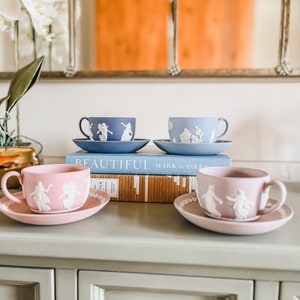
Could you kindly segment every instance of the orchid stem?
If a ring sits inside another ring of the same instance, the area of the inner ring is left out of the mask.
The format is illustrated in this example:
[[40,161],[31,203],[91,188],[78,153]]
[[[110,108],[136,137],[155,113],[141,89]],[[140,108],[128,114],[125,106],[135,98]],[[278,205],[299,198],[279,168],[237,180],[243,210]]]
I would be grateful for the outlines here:
[[[19,32],[18,21],[15,21],[14,24],[14,37],[15,57],[15,66],[17,72],[19,69]],[[17,143],[19,144],[21,143],[20,138],[20,111],[18,103],[17,102],[16,109],[16,115],[17,133]]]

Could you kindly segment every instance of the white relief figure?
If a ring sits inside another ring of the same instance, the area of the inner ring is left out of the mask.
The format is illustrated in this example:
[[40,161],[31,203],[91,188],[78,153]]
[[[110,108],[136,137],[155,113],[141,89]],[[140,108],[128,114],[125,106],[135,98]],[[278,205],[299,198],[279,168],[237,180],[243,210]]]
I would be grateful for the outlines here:
[[87,199],[89,195],[90,187],[91,183],[91,179],[89,178],[85,179],[85,180],[87,184],[87,186],[85,192],[85,199]]
[[201,197],[205,199],[206,206],[206,210],[213,215],[217,217],[221,217],[222,216],[220,212],[216,209],[216,203],[215,201],[219,202],[221,205],[223,202],[223,200],[219,199],[215,194],[215,186],[213,185],[209,185],[207,192]]
[[131,126],[131,123],[130,122],[126,124],[122,123],[121,124],[124,128],[124,129],[123,133],[121,137],[121,141],[131,141],[133,134]]
[[60,197],[60,199],[63,197],[65,197],[65,199],[63,199],[63,205],[65,209],[71,209],[75,200],[76,194],[80,194],[80,192],[76,190],[76,185],[72,182],[68,183],[66,183],[62,185],[63,193]]
[[94,141],[92,130],[93,123],[91,123],[89,127],[89,130],[90,134],[89,134],[91,142],[92,141]]
[[253,204],[250,202],[248,200],[245,194],[245,191],[241,190],[243,189],[238,189],[237,193],[235,197],[226,196],[226,199],[230,201],[234,202],[233,207],[234,212],[236,217],[236,219],[246,219],[248,216],[250,209],[250,208]]
[[193,135],[191,135],[190,140],[191,143],[198,143],[196,144],[203,142],[203,137],[204,133],[201,129],[196,126],[195,129],[195,131]]
[[51,209],[47,204],[51,203],[50,202],[50,200],[46,193],[49,192],[51,186],[53,185],[49,185],[46,189],[44,186],[42,182],[40,180],[35,186],[35,187],[34,191],[30,194],[30,197],[32,197],[32,195],[35,202],[38,207],[39,211],[50,211]]
[[190,143],[190,139],[192,134],[191,133],[186,127],[180,135],[180,139],[182,143]]
[[99,123],[98,125],[98,129],[97,134],[99,134],[99,140],[102,141],[107,141],[108,133],[112,134],[113,136],[113,132],[109,130],[108,129],[108,125],[107,127],[106,123]]
[[216,130],[214,128],[211,132],[211,137],[210,135],[209,143],[213,143],[215,139],[216,134]]

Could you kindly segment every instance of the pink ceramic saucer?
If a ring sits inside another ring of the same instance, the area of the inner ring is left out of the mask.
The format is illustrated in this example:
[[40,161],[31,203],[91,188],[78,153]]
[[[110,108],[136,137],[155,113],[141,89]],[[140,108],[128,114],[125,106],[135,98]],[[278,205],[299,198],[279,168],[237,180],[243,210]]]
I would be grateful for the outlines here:
[[[80,209],[73,211],[65,213],[49,214],[40,214],[32,212],[26,205],[15,203],[11,201],[6,197],[0,198],[0,211],[9,217],[20,222],[28,224],[37,225],[56,225],[70,223],[84,219],[96,213],[100,210],[109,202],[110,198],[108,194],[102,191],[94,189],[90,189],[89,196],[84,205]],[[18,197],[22,197],[22,192],[18,192],[13,195]]]
[[255,216],[255,217],[243,219],[236,219],[221,217],[217,217],[204,210],[203,209],[203,213],[204,213],[208,216],[212,218],[226,221],[241,222],[247,222],[255,220],[259,218],[261,216],[259,215]]
[[[189,193],[180,196],[174,200],[174,206],[182,216],[193,224],[208,230],[223,233],[235,235],[251,235],[269,232],[282,226],[292,218],[293,214],[293,211],[286,203],[277,211],[270,214],[264,215],[253,221],[249,222],[240,222],[219,220],[211,218],[205,215],[199,204],[195,193]],[[272,204],[276,203],[276,200],[270,199],[268,200]]]

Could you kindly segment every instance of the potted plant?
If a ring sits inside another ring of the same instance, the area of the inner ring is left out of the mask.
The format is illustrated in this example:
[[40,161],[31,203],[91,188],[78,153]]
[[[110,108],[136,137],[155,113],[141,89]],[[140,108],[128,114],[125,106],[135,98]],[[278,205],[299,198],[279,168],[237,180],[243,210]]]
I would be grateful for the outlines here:
[[[42,56],[15,72],[10,84],[7,95],[0,99],[0,108],[5,105],[3,116],[0,119],[0,178],[2,178],[3,174],[8,171],[21,169],[27,166],[37,164],[39,163],[39,154],[37,155],[34,148],[29,146],[21,140],[20,131],[15,135],[13,130],[10,132],[8,125],[11,118],[11,112],[15,106],[21,99],[33,86],[38,80],[40,75],[44,59],[44,57]],[[16,182],[12,182],[8,184],[11,188],[16,185]]]

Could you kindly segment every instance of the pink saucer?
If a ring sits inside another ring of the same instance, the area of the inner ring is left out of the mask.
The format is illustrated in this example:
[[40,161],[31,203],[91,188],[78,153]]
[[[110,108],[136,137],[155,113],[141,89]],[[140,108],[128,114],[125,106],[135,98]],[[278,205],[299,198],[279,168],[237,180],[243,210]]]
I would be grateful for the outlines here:
[[259,218],[261,216],[259,215],[255,216],[251,218],[241,219],[234,219],[230,218],[220,217],[215,216],[204,210],[202,210],[204,214],[210,217],[215,219],[227,221],[240,222],[247,222],[255,220]]
[[[270,214],[264,215],[253,221],[249,222],[239,222],[214,219],[205,215],[199,204],[195,193],[189,193],[180,196],[174,200],[174,206],[182,216],[193,224],[208,230],[223,233],[235,235],[251,235],[264,233],[272,231],[282,226],[292,218],[293,214],[293,211],[286,203],[277,211]],[[277,200],[269,199],[269,203],[274,204]]]
[[[65,213],[49,214],[40,214],[32,212],[26,205],[15,203],[11,201],[6,197],[0,198],[0,211],[9,217],[20,222],[28,224],[37,225],[55,225],[71,223],[77,221],[84,219],[96,213],[100,210],[109,202],[110,198],[108,194],[102,191],[94,189],[90,189],[89,196],[84,205],[80,209],[73,211]],[[22,197],[22,192],[18,192],[13,195],[18,197]]]

